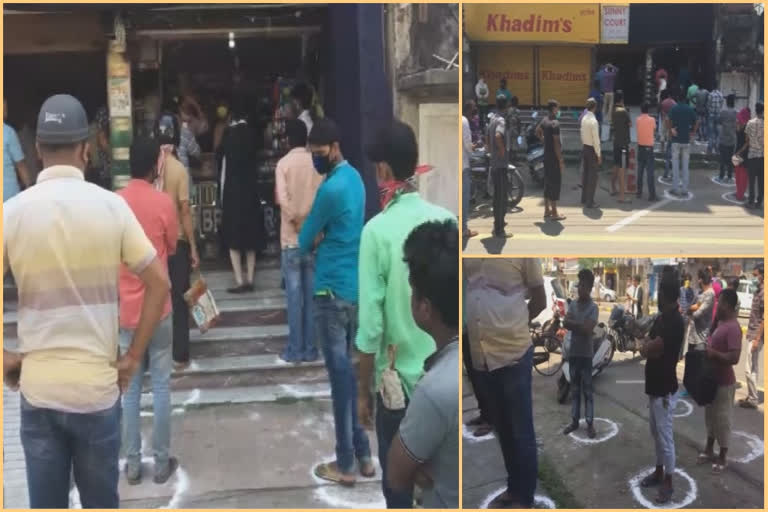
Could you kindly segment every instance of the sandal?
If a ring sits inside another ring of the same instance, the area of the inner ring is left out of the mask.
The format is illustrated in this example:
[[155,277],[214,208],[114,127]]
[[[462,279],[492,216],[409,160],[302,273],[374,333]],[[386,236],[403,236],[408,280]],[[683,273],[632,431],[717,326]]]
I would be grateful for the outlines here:
[[697,460],[697,464],[701,465],[702,464],[707,464],[715,461],[715,454],[710,454],[706,452],[702,452],[698,454]]
[[520,508],[522,508],[522,504],[517,500],[514,499],[509,496],[507,491],[504,491],[493,499],[489,504],[487,508],[490,509]]
[[350,479],[345,479],[343,474],[338,468],[336,461],[332,462],[319,464],[314,471],[314,475],[321,479],[336,483],[346,487],[351,487],[355,485],[356,481],[353,475]]
[[376,473],[376,469],[371,459],[365,459],[358,462],[360,475],[365,478],[371,478],[375,477]]

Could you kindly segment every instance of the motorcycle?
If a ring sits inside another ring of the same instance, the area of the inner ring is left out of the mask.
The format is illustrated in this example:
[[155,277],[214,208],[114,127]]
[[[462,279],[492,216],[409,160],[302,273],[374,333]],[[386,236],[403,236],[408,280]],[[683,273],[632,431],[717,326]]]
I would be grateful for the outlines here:
[[[543,186],[544,182],[544,147],[542,142],[536,135],[536,127],[539,123],[534,122],[527,126],[525,130],[526,136],[525,135],[526,145],[526,159],[532,181],[538,186]],[[536,117],[534,112],[534,121]]]
[[[471,198],[477,204],[482,200],[492,196],[493,192],[493,185],[491,177],[490,154],[486,151],[484,147],[479,147],[470,154],[470,169],[472,193]],[[522,177],[517,169],[514,165],[509,164],[507,172],[507,184],[508,206],[511,210],[518,205],[524,196],[525,188]]]
[[[592,363],[592,374],[593,378],[600,374],[610,363],[613,357],[614,352],[612,343],[609,341],[605,324],[601,322],[594,328],[593,332],[592,341],[594,349]],[[560,404],[566,403],[570,395],[571,385],[571,380],[568,357],[571,344],[571,332],[568,331],[563,342],[564,361],[561,375],[557,383],[557,399]]]
[[556,306],[552,319],[546,321],[543,325],[539,322],[532,322],[529,327],[532,343],[534,348],[533,359],[534,370],[542,376],[554,376],[562,366],[564,361],[563,356],[563,341],[567,331],[562,327],[559,311]]
[[639,349],[637,340],[644,338],[650,330],[658,314],[649,315],[638,320],[631,312],[626,311],[623,306],[617,304],[613,308],[609,317],[608,324],[608,337],[615,351],[636,353]]

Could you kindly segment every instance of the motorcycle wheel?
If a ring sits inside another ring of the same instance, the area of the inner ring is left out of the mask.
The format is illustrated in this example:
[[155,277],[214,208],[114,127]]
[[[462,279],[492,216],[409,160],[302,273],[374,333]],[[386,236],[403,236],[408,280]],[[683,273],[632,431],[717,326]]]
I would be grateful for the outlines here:
[[557,384],[557,400],[559,404],[564,404],[567,402],[570,392],[570,385],[562,373]]
[[[534,352],[534,368],[536,372],[543,376],[554,376],[563,366],[561,342],[557,337],[550,335],[545,335],[542,345],[545,351]],[[560,354],[560,361],[552,362],[552,354]]]
[[519,204],[523,197],[525,192],[525,186],[522,177],[517,169],[508,171],[508,189],[509,209],[514,209]]
[[609,341],[611,341],[610,346],[609,352],[606,356],[606,367],[611,362],[614,356],[615,352],[615,342],[612,341],[609,336]]

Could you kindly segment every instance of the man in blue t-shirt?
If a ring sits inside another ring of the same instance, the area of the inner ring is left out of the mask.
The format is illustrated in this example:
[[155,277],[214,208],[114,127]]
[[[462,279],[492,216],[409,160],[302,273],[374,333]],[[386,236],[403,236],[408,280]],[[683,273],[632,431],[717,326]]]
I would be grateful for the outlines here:
[[29,174],[26,166],[23,152],[16,131],[11,126],[6,123],[7,117],[7,102],[4,97],[4,107],[3,112],[4,116],[3,137],[3,162],[4,166],[3,183],[3,203],[19,193],[22,185],[26,188],[30,185],[29,180]]
[[695,110],[690,106],[688,98],[681,95],[680,101],[669,111],[665,124],[671,135],[672,153],[673,187],[671,194],[681,197],[688,197],[689,177],[690,143],[691,137],[697,131],[699,123]]

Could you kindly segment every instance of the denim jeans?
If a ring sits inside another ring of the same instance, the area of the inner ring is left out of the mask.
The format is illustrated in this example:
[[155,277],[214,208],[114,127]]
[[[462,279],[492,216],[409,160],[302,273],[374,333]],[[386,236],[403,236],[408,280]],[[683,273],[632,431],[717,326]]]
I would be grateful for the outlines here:
[[665,143],[665,167],[664,178],[669,179],[672,169],[672,143],[669,139]]
[[[146,354],[123,397],[123,449],[128,465],[134,467],[141,464],[142,439],[141,434],[140,403],[144,373],[149,369],[152,389],[153,405],[153,432],[152,445],[156,471],[163,471],[168,465],[171,438],[170,425],[171,413],[170,378],[172,370],[172,353],[173,325],[172,314],[159,323],[149,343]],[[120,347],[122,352],[128,351],[133,338],[134,330],[120,329]]]
[[376,417],[376,428],[379,456],[379,460],[382,470],[382,486],[383,492],[388,509],[406,509],[413,508],[413,494],[412,490],[408,492],[399,492],[390,488],[387,483],[387,461],[388,455],[392,442],[398,434],[400,424],[404,417],[407,409],[407,403],[405,408],[401,410],[390,410],[385,407],[383,401],[381,394],[377,394]]
[[720,161],[720,172],[719,177],[721,180],[727,177],[729,179],[733,178],[734,170],[732,159],[735,152],[735,146],[731,145],[719,145]]
[[532,399],[532,365],[533,347],[514,365],[504,367],[488,372],[478,372],[491,408],[492,422],[500,443],[507,473],[507,492],[512,499],[518,500],[523,508],[532,508],[537,481],[538,466],[536,440],[533,420]]
[[30,508],[55,509],[69,508],[70,479],[73,474],[83,508],[113,509],[120,507],[118,494],[121,408],[119,400],[110,408],[103,411],[81,414],[64,412],[34,407],[21,396],[21,440],[25,454]]
[[655,166],[653,147],[639,146],[638,149],[638,165],[637,188],[637,195],[638,197],[642,196],[643,186],[644,173],[646,175],[649,195],[649,199],[656,197],[655,184],[655,173],[654,164]]
[[299,248],[283,248],[281,256],[281,263],[282,273],[285,284],[287,303],[287,314],[289,329],[289,336],[288,343],[282,353],[282,359],[289,361],[315,361],[318,357],[318,350],[314,341],[314,329],[312,313],[315,263],[313,254],[301,255]]
[[584,418],[588,424],[592,424],[594,419],[594,404],[592,380],[592,359],[585,357],[571,357],[568,359],[572,393],[572,418],[574,422],[578,422],[581,417],[581,396],[584,396],[585,409]]
[[369,460],[372,455],[367,435],[358,422],[357,403],[357,377],[351,359],[351,353],[357,329],[357,304],[330,296],[314,296],[314,306],[315,334],[324,357],[331,387],[336,440],[336,456],[339,469],[343,472],[350,473],[354,471],[356,458],[360,460]]
[[714,153],[716,148],[718,148],[719,144],[719,128],[717,124],[717,120],[715,116],[708,115],[707,119],[708,139],[708,153]]
[[673,179],[673,190],[682,194],[688,194],[689,180],[690,143],[672,143],[672,157]]
[[468,220],[470,209],[471,181],[471,175],[469,167],[462,170],[462,229],[463,233],[466,233],[468,229]]
[[673,474],[675,470],[676,459],[674,438],[673,419],[673,411],[675,407],[676,399],[676,395],[668,395],[664,397],[655,397],[649,395],[649,413],[650,411],[649,423],[651,434],[654,440],[656,456],[656,466],[663,466],[666,474]]

